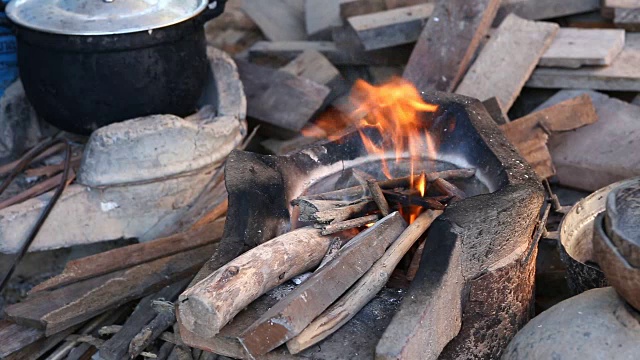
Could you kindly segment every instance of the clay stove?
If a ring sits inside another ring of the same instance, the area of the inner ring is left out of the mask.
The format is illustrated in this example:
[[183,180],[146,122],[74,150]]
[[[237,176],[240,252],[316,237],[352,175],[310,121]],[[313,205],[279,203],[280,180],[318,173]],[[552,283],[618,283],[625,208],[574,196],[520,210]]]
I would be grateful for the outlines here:
[[[456,129],[439,133],[437,158],[431,160],[432,171],[455,167],[476,169],[477,180],[481,183],[468,199],[449,205],[442,216],[431,226],[423,254],[422,265],[408,290],[385,289],[346,325],[318,345],[304,351],[298,356],[317,359],[372,358],[392,359],[473,358],[497,358],[519,328],[527,322],[531,312],[536,249],[533,236],[544,199],[542,188],[532,170],[506,140],[479,101],[458,95],[431,92],[423,94],[425,101],[439,106],[432,120],[454,120]],[[290,201],[302,194],[319,190],[318,185],[352,167],[372,169],[372,161],[377,161],[366,150],[362,139],[356,131],[287,156],[267,156],[241,151],[232,152],[226,165],[226,184],[229,195],[229,207],[225,231],[216,260],[222,265],[243,251],[291,230],[298,224]],[[182,331],[182,338],[189,345],[233,357],[248,358],[240,346],[222,346],[213,339],[198,338]],[[219,338],[230,337],[243,326],[249,312],[262,311],[251,307],[220,332]],[[297,358],[281,348],[267,354],[266,358]],[[276,302],[267,300],[258,304],[267,308]]]

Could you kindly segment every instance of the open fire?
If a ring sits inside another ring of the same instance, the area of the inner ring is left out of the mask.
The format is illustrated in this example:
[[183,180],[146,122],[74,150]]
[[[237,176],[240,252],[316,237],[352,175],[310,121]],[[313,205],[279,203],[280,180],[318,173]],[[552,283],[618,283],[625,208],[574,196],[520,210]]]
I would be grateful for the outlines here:
[[[419,201],[414,201],[412,197],[424,198],[427,193],[427,179],[424,159],[437,159],[437,134],[442,131],[453,131],[456,121],[433,120],[433,115],[438,109],[437,105],[427,103],[413,84],[404,79],[396,77],[381,85],[375,86],[363,80],[356,81],[349,97],[349,105],[342,110],[328,112],[302,131],[307,136],[317,137],[321,134],[331,139],[336,139],[336,135],[346,128],[354,127],[360,135],[364,147],[371,158],[380,162],[380,175],[389,180],[400,177],[405,177],[407,181],[388,182],[384,191],[376,191],[376,185],[368,184],[370,194],[384,216],[388,214],[385,197],[392,197],[394,209],[399,211],[409,223],[413,222],[424,208],[441,208],[435,202],[445,203],[452,198],[456,187],[443,179],[437,184],[438,188],[431,193],[437,194],[436,201],[427,206],[421,206]],[[376,174],[369,174],[360,170],[351,169],[350,175],[363,187],[369,179],[380,180]],[[353,203],[352,195],[347,192],[333,194],[331,201],[343,200],[349,203]],[[365,218],[361,218],[351,224],[362,224]],[[432,181],[438,176],[431,174]],[[471,176],[474,173],[462,172]],[[365,225],[370,228],[372,222]]]

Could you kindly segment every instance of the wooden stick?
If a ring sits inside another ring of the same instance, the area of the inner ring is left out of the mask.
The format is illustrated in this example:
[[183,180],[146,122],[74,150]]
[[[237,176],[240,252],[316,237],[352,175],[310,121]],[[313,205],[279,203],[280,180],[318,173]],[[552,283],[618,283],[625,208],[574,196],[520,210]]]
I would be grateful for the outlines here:
[[360,185],[352,187],[319,194],[316,194],[301,196],[296,199],[292,201],[292,205],[299,205],[300,202],[304,200],[311,200],[344,201],[352,201],[361,199],[367,195],[367,187]]
[[282,235],[264,243],[246,252],[219,269],[203,280],[183,293],[179,298],[178,319],[189,330],[203,337],[212,337],[238,313],[261,295],[295,276],[317,267],[327,252],[332,238],[321,235],[320,230],[307,226]]
[[416,251],[413,255],[412,259],[406,274],[408,281],[413,281],[416,275],[420,265],[425,244],[425,241],[422,241]]
[[221,238],[224,229],[225,219],[220,219],[196,230],[144,243],[136,244],[111,250],[69,262],[61,274],[42,283],[33,288],[29,294],[45,290],[49,290],[80,281],[138,265],[215,242]]
[[456,186],[444,179],[440,178],[434,181],[433,184],[437,189],[445,195],[452,197],[452,201],[459,201],[466,198],[466,194]]
[[361,201],[347,206],[333,208],[317,212],[309,217],[313,222],[325,223],[338,222],[350,219],[350,218],[363,216],[377,209],[375,202],[369,196]]
[[[43,176],[50,177],[64,170],[64,162],[59,164],[49,165],[26,170],[24,174],[28,177],[38,177]],[[75,156],[70,159],[70,166],[73,168],[77,168],[81,162],[82,156]]]
[[[115,335],[110,338],[100,349],[100,359],[105,360],[119,360],[124,358],[127,354],[129,345],[137,334],[156,317],[157,313],[153,308],[153,301],[157,299],[175,300],[184,289],[188,283],[190,279],[185,279],[164,288],[158,292],[141,299],[136,308],[126,321],[122,327],[115,328],[110,330],[115,331]],[[99,332],[100,335],[106,334],[105,330],[103,327]]]
[[90,279],[55,290],[42,293],[28,297],[25,301],[8,306],[5,310],[8,318],[20,323],[45,329],[45,335],[50,336],[87,320],[98,314],[126,303],[143,297],[167,285],[188,277],[196,272],[217,248],[217,244],[204,246],[159,259],[124,270]]
[[430,198],[423,197],[417,196],[410,196],[387,190],[382,190],[387,200],[392,203],[398,203],[404,207],[413,205],[417,206],[421,206],[427,209],[442,210],[446,207],[443,204],[437,201]]
[[322,235],[328,235],[350,229],[361,227],[371,223],[375,222],[379,219],[379,215],[370,215],[361,217],[354,219],[348,220],[327,225],[322,228]]
[[173,303],[161,302],[163,304],[159,306],[156,304],[156,309],[158,312],[157,316],[134,337],[131,341],[128,348],[129,350],[129,356],[132,360],[139,355],[166,330],[174,324],[176,319]]
[[[43,152],[32,161],[32,163],[38,162],[43,160],[65,149],[65,144],[57,144],[48,149]],[[19,159],[13,162],[0,166],[0,177],[3,177],[9,174],[13,169],[22,159]],[[37,145],[40,145],[47,141],[51,139],[48,139]]]
[[334,238],[331,242],[331,243],[328,250],[323,259],[318,267],[315,271],[317,271],[324,267],[325,265],[334,259],[339,255],[339,251],[342,246],[342,240],[339,238]]
[[438,210],[427,210],[418,217],[400,236],[389,248],[385,253],[343,297],[317,318],[297,336],[287,342],[287,347],[292,354],[296,354],[322,340],[337,330],[347,322],[383,288],[399,262],[411,247],[425,232],[433,222],[443,212]]
[[173,349],[175,345],[169,342],[165,342],[160,348],[158,351],[157,355],[156,360],[167,360]]
[[373,179],[367,180],[367,185],[372,196],[374,200],[381,212],[383,216],[387,216],[390,212],[389,205],[384,196],[380,187],[377,182]]
[[394,212],[378,222],[372,227],[362,232],[340,251],[340,255],[272,307],[259,319],[240,335],[239,340],[249,354],[254,357],[265,354],[279,346],[298,334],[344,292],[356,282],[384,253],[386,249],[406,228],[406,224],[398,212]]
[[[27,200],[45,193],[55,188],[60,184],[63,174],[58,174],[57,176],[53,177],[41,182],[18,194],[10,198],[0,202],[0,210],[16,204],[21,203]],[[71,168],[69,173],[68,184],[75,179],[75,172]]]

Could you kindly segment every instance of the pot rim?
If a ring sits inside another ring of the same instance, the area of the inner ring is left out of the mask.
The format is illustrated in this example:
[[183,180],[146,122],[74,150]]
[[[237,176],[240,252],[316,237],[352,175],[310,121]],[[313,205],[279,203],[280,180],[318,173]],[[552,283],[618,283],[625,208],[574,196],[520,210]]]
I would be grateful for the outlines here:
[[[614,189],[619,186],[633,181],[637,181],[638,178],[632,178],[613,183],[595,191],[575,204],[562,220],[559,229],[559,243],[563,246],[570,257],[584,265],[597,269],[586,262],[590,261],[595,261],[592,244],[593,232],[593,224],[597,216],[601,213],[605,211],[607,195]],[[586,253],[578,254],[576,251],[576,245],[581,241],[586,241],[588,247]]]
[[[6,8],[7,17],[15,24],[25,28],[49,34],[79,36],[92,36],[119,35],[156,30],[169,27],[197,17],[203,13],[206,9],[211,8],[209,0],[197,0],[197,7],[189,11],[185,11],[182,15],[169,18],[164,14],[157,16],[148,11],[140,16],[137,23],[133,17],[116,16],[103,18],[103,21],[96,21],[94,16],[90,14],[74,13],[63,9],[59,9],[52,5],[36,5],[35,9],[43,9],[39,12],[34,10],[29,1],[23,0],[14,0],[9,2]],[[99,1],[104,6],[110,6],[117,1]],[[220,1],[211,1],[212,6],[220,6]],[[56,19],[52,14],[57,14],[62,18]],[[70,24],[78,24],[72,28]],[[45,23],[41,20],[45,18]]]

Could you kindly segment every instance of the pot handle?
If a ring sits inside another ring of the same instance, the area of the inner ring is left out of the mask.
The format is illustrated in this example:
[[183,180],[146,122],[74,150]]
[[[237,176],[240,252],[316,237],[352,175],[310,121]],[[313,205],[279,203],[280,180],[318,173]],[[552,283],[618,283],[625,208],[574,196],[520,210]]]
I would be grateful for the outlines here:
[[208,21],[221,15],[224,11],[227,0],[210,0],[209,3],[208,8],[202,13],[201,18],[202,22],[204,23]]

